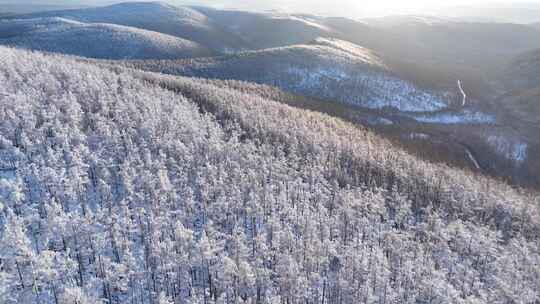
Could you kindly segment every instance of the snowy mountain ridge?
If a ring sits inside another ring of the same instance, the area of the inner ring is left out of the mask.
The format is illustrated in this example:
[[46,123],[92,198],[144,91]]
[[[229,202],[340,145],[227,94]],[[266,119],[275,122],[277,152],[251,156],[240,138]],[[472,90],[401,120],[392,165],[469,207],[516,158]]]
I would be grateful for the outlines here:
[[58,17],[44,18],[0,21],[0,44],[20,47],[29,49],[62,53],[93,58],[114,59],[173,59],[206,56],[213,54],[207,48],[194,42],[164,34],[120,25],[100,23],[86,23]]
[[179,7],[160,2],[127,2],[103,7],[46,12],[17,16],[19,18],[60,17],[87,23],[105,23],[114,24],[138,28],[152,31],[174,36],[193,41],[217,51],[227,48],[235,49],[237,47],[242,47],[241,39],[216,27],[205,15],[189,7]]

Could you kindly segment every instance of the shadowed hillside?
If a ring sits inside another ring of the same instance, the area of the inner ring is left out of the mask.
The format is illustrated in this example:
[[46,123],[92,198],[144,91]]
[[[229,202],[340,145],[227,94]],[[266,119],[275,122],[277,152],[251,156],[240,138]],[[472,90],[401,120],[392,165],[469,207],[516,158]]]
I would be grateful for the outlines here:
[[158,72],[198,77],[241,80],[276,86],[289,91],[317,98],[335,100],[350,104],[377,109],[387,108],[411,112],[437,111],[447,107],[451,96],[422,90],[410,83],[399,78],[388,69],[380,58],[371,51],[350,43],[338,40],[318,39],[309,44],[247,52],[235,55],[197,60],[171,61],[138,61],[125,62],[126,65]]

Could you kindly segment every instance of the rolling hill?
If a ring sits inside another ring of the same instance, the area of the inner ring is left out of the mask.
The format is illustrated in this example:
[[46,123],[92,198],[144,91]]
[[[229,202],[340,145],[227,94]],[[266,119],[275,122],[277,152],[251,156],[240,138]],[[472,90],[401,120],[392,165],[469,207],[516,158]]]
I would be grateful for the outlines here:
[[468,92],[479,100],[490,98],[493,92],[490,86],[490,76],[500,71],[501,63],[522,52],[540,48],[540,43],[536,38],[540,32],[532,26],[498,23],[466,22],[449,19],[413,16],[388,17],[358,21],[345,18],[329,18],[307,15],[294,15],[271,12],[258,13],[233,10],[220,10],[197,6],[187,7],[178,7],[159,2],[128,2],[105,7],[47,12],[17,16],[17,18],[59,17],[90,23],[109,23],[135,27],[163,33],[194,41],[220,53],[231,53],[248,50],[256,50],[308,43],[319,37],[334,38],[351,42],[375,51],[402,77],[428,89],[447,90],[454,87],[457,78],[468,84]]
[[[154,39],[157,35],[125,39],[128,34],[112,35],[121,27],[104,31],[103,25],[88,22],[107,22],[154,30],[198,41],[200,49],[206,47],[217,53],[234,53],[226,56],[191,60],[169,61],[140,61],[123,63],[138,69],[190,76],[240,80],[275,86],[287,91],[334,105],[336,101],[352,107],[350,111],[359,115],[357,120],[398,139],[407,146],[415,146],[414,134],[429,134],[429,140],[422,140],[421,147],[428,142],[436,147],[434,151],[446,152],[420,153],[428,158],[462,164],[483,172],[511,179],[519,184],[531,180],[538,184],[535,171],[527,172],[537,144],[531,137],[535,129],[528,126],[517,125],[497,103],[499,91],[492,78],[520,50],[526,50],[537,47],[536,30],[531,27],[503,24],[487,24],[457,21],[452,19],[410,16],[390,17],[359,21],[343,18],[330,18],[308,15],[294,15],[272,12],[257,13],[233,10],[218,10],[198,6],[177,7],[157,2],[133,2],[89,9],[67,10],[15,16],[19,19],[41,17],[46,19],[67,17],[85,24],[83,28],[72,29],[68,32],[52,26],[49,35],[32,34],[11,44],[31,48],[105,59],[149,59],[207,57],[211,51],[199,50],[172,56],[159,44],[169,39]],[[140,40],[152,46],[133,54],[138,48],[131,45],[132,41]],[[526,146],[525,152],[519,159],[508,157],[515,154],[506,152]],[[92,39],[78,39],[85,36],[98,37],[98,44]],[[525,105],[522,116],[531,113]],[[505,140],[488,140],[494,136]],[[499,147],[501,142],[510,143]],[[463,92],[467,98],[463,103]]]
[[481,175],[419,160],[365,129],[326,115],[290,107],[272,99],[272,94],[223,82],[219,85],[195,79],[101,67],[56,55],[47,55],[0,47],[0,137],[0,228],[0,253],[3,263],[0,273],[1,303],[144,303],[258,301],[357,303],[359,299],[372,302],[494,303],[500,301],[533,303],[538,297],[540,211],[532,196]]
[[320,19],[316,16],[304,15],[294,15],[282,13],[270,12],[261,13],[235,10],[220,10],[199,6],[193,8],[209,17],[214,23],[230,32],[242,37],[252,49],[259,49],[272,48],[297,44],[302,44],[307,43],[319,37],[333,37],[337,34],[335,30],[320,23]]
[[525,90],[540,87],[540,49],[522,53],[514,57],[512,61],[507,65],[505,70],[501,75],[501,77],[507,90],[518,90],[520,89]]
[[315,17],[272,13],[259,13],[230,10],[220,10],[197,6],[189,7],[179,7],[160,2],[127,2],[110,6],[75,10],[64,10],[31,14],[16,16],[20,18],[60,17],[90,23],[109,23],[135,27],[163,33],[195,41],[209,47],[218,52],[227,53],[250,49],[260,49],[305,43],[322,36],[331,36],[335,34],[332,29],[318,23]]
[[510,63],[506,65],[504,71],[498,75],[497,82],[501,95],[496,102],[502,109],[511,115],[516,124],[517,128],[529,133],[529,137],[537,140],[537,131],[540,127],[540,103],[538,102],[540,94],[540,50],[537,50],[523,53],[515,57]]
[[369,25],[400,38],[393,43],[399,43],[405,50],[403,57],[413,59],[430,58],[434,61],[449,62],[461,62],[481,68],[486,68],[496,60],[534,49],[540,44],[537,40],[532,38],[539,36],[539,31],[529,26],[509,23],[487,23],[461,22],[450,19],[416,16],[395,16],[382,18],[364,20]]
[[497,81],[501,94],[495,102],[502,111],[506,113],[508,117],[504,123],[511,126],[528,139],[531,152],[530,155],[530,161],[527,167],[534,172],[539,172],[540,168],[540,139],[538,135],[540,131],[540,79],[539,75],[540,71],[540,51],[536,50],[523,53],[515,57],[498,76]]
[[242,80],[275,86],[288,91],[322,99],[332,100],[373,109],[392,109],[407,112],[431,112],[448,108],[451,98],[450,94],[438,94],[420,89],[413,84],[403,80],[395,75],[376,54],[369,50],[341,40],[320,38],[308,44],[246,52],[229,56],[201,59],[174,61],[138,61],[124,63],[129,66],[141,69],[171,74],[209,78]]
[[268,12],[258,13],[197,7],[178,7],[158,2],[130,2],[103,7],[55,11],[0,18],[0,304],[223,304],[227,303],[288,304],[438,304],[537,303],[540,298],[540,136],[540,52],[539,31],[532,26],[458,21],[445,18],[403,16],[361,20]]
[[[461,82],[448,90],[434,90],[424,89],[403,77],[401,71],[374,52],[351,43],[335,39],[320,38],[307,44],[239,53],[234,55],[201,59],[169,61],[128,61],[121,64],[136,69],[185,76],[227,80],[237,80],[273,86],[291,93],[302,95],[319,101],[312,101],[315,107],[303,102],[303,108],[316,109],[342,117],[359,124],[366,125],[407,148],[411,152],[430,160],[449,163],[509,180],[520,185],[538,185],[534,163],[535,142],[530,140],[528,135],[515,131],[514,125],[497,116],[505,117],[506,113],[485,107],[472,96],[469,96],[468,83],[464,84],[465,91],[460,92]],[[117,66],[118,61],[109,63]]]
[[61,18],[41,18],[38,19],[10,20],[0,21],[0,44],[14,46],[34,50],[47,51],[94,58],[109,59],[173,59],[209,56],[213,54],[210,50],[194,42],[168,35],[130,27],[108,24],[89,24]]
[[217,51],[224,52],[245,48],[245,43],[240,37],[223,30],[219,27],[215,26],[208,17],[193,9],[188,7],[179,7],[159,2],[127,2],[104,7],[90,8],[71,10],[66,10],[38,13],[26,15],[20,15],[16,18],[25,18],[60,17],[88,23],[106,23],[115,24],[139,28],[170,35],[182,38],[196,42]]

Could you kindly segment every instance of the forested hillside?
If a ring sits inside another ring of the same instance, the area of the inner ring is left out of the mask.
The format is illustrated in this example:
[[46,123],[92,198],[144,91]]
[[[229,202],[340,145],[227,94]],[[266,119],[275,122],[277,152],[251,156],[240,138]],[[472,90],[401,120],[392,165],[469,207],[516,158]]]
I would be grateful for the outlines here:
[[540,50],[529,51],[516,56],[507,66],[503,73],[500,74],[501,81],[505,90],[506,94],[502,96],[501,104],[506,110],[511,112],[521,119],[538,126],[540,122],[539,113],[540,115],[540,105],[538,101],[540,89]]
[[339,40],[319,38],[307,44],[245,52],[233,55],[219,57],[188,60],[164,60],[128,61],[123,64],[135,68],[168,74],[223,79],[234,79],[276,86],[285,90],[315,98],[324,99],[375,109],[390,109],[411,112],[429,112],[445,109],[451,101],[451,94],[423,90],[395,75],[374,52],[351,43]]
[[533,196],[481,175],[424,162],[400,150],[366,130],[330,116],[290,107],[273,100],[273,91],[261,92],[200,80],[102,67],[65,58],[0,47],[0,146],[0,303],[348,303],[537,303],[540,289],[539,207]]
[[[452,18],[411,15],[363,19],[354,19],[272,11],[245,11],[234,9],[218,9],[201,6],[177,6],[162,2],[135,1],[100,7],[47,11],[2,17],[0,37],[7,24],[8,35],[0,43],[23,48],[104,59],[143,59],[123,64],[134,68],[193,77],[232,79],[274,86],[303,97],[325,101],[341,110],[345,104],[353,112],[362,111],[358,119],[390,138],[430,159],[471,168],[481,173],[499,177],[519,186],[539,188],[540,182],[540,147],[536,100],[539,94],[538,89],[507,91],[507,81],[500,81],[501,74],[514,80],[513,75],[531,75],[526,81],[533,82],[537,77],[528,73],[529,54],[540,48],[539,31],[535,25],[488,22],[476,22]],[[56,25],[51,20],[69,20],[69,24]],[[507,69],[508,63],[523,62],[515,68]],[[32,31],[24,32],[28,24],[35,24]],[[434,149],[426,149],[426,143]],[[521,62],[520,56],[528,59]],[[155,59],[176,59],[170,61]]]

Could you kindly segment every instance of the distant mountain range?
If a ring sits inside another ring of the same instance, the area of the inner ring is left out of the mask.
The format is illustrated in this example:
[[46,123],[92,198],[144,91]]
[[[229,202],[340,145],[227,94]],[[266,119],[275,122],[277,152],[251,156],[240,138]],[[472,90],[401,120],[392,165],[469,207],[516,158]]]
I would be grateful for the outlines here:
[[82,22],[99,23],[110,23],[140,28],[183,38],[197,42],[216,50],[224,52],[228,50],[233,50],[244,45],[243,41],[237,36],[230,33],[214,25],[207,16],[195,10],[188,7],[175,7],[164,3],[152,2],[133,2],[131,3],[123,3],[105,7],[76,10],[58,11],[32,14],[20,17],[27,18],[56,17],[61,17]]
[[62,4],[45,4],[40,1],[36,1],[32,3],[31,1],[27,2],[17,1],[7,0],[9,1],[0,1],[0,18],[4,14],[8,13],[13,14],[21,14],[38,12],[59,10],[66,9],[76,9],[86,7],[90,6],[84,5],[78,5],[71,1],[67,1]]
[[210,50],[196,43],[176,37],[168,35],[135,28],[103,23],[85,23],[57,17],[45,18],[18,20],[7,22],[0,21],[0,43],[20,47],[44,51],[62,53],[95,58],[112,59],[154,59],[159,58],[163,59],[185,57],[195,57],[208,56],[212,54]]

